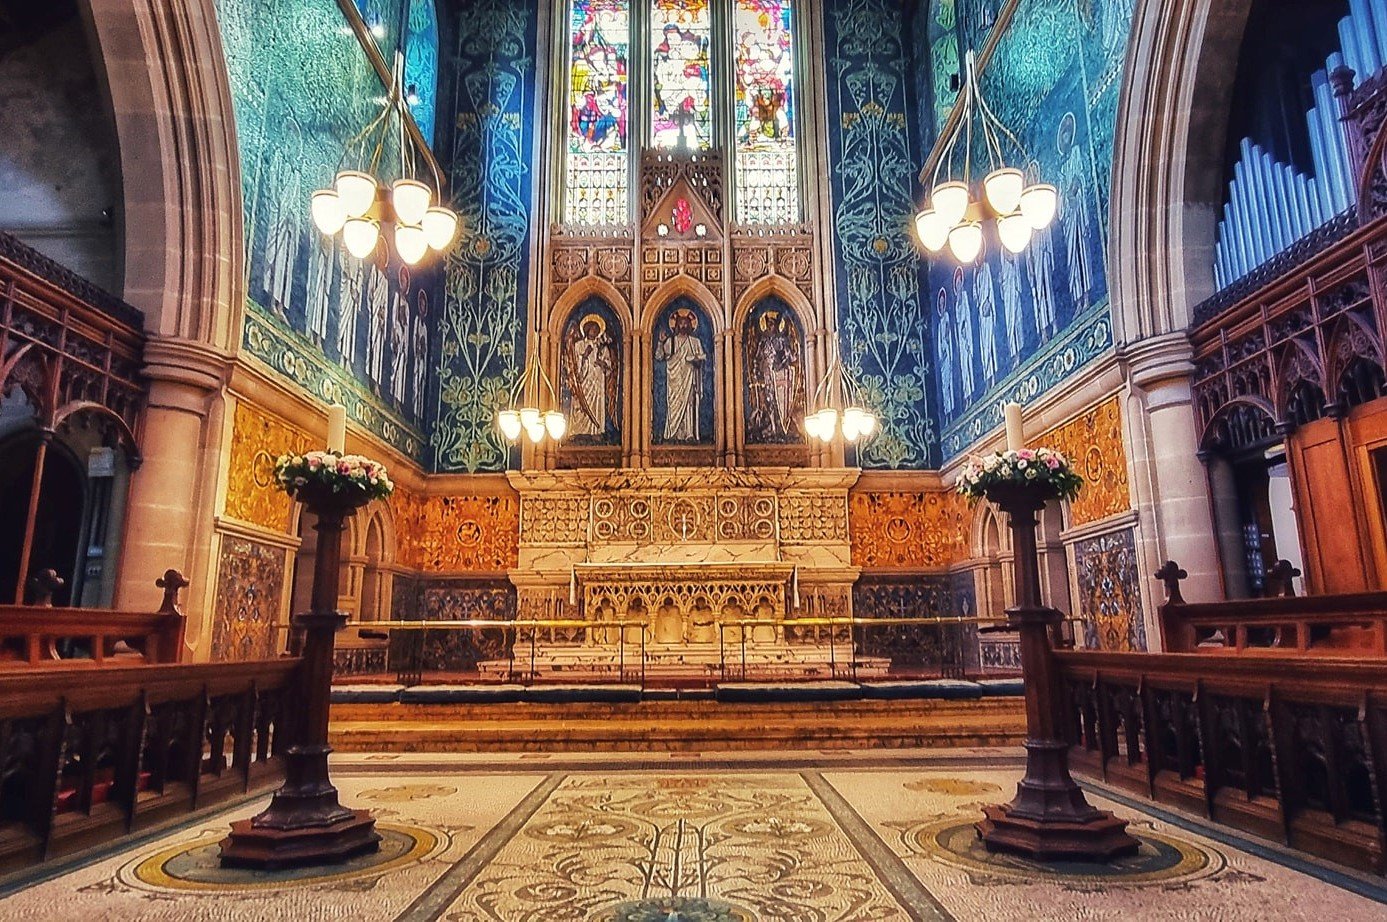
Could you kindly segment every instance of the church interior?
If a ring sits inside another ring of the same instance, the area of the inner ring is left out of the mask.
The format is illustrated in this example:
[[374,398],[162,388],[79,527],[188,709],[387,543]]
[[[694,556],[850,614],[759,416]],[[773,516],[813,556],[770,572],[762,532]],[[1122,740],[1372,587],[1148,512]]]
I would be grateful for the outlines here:
[[0,918],[660,922],[854,922],[1043,919],[1380,919],[1387,915],[1387,400],[1387,0],[0,0]]

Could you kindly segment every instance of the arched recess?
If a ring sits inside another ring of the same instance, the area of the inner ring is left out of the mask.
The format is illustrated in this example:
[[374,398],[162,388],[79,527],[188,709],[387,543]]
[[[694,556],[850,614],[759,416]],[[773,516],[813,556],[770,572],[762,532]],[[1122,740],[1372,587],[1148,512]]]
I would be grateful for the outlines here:
[[396,553],[395,533],[390,508],[385,502],[374,502],[356,515],[364,517],[364,524],[354,535],[361,542],[353,556],[360,561],[361,571],[356,609],[356,620],[364,623],[390,619],[392,615],[393,569]]
[[111,100],[122,173],[124,226],[139,229],[124,241],[124,298],[144,313],[147,334],[144,373],[151,385],[140,441],[144,464],[131,479],[115,604],[129,610],[154,610],[161,599],[151,575],[176,566],[189,578],[187,644],[199,659],[210,655],[217,568],[213,556],[216,500],[225,477],[223,444],[231,429],[222,425],[222,387],[238,342],[244,297],[243,238],[238,151],[230,90],[214,0],[78,0],[99,53],[98,76]]
[[[1240,47],[1252,0],[1155,0],[1135,6],[1116,124],[1110,210],[1110,290],[1117,354],[1125,375],[1124,436],[1137,514],[1138,568],[1151,574],[1167,559],[1175,559],[1191,573],[1185,590],[1189,598],[1216,599],[1225,591],[1207,472],[1197,455],[1202,435],[1191,398],[1192,352],[1187,333],[1195,305],[1214,292],[1213,259],[1230,107]],[[1143,579],[1142,594],[1148,638],[1161,636],[1154,617],[1160,602],[1156,581]]]
[[[643,380],[635,392],[644,395],[647,404],[640,413],[646,428],[644,442],[655,466],[712,464],[727,443],[725,406],[729,385],[727,353],[729,336],[717,299],[701,284],[682,275],[661,287],[644,307],[641,329],[645,357],[641,368]],[[682,370],[689,364],[700,365],[693,383],[678,377],[672,382],[668,372],[671,366]],[[678,322],[692,314],[696,322],[692,330],[678,328]],[[698,405],[690,408],[690,396]]]
[[787,447],[805,444],[802,421],[812,397],[808,368],[809,343],[802,314],[778,295],[767,294],[752,305],[742,317],[737,327],[741,332],[734,362],[735,401],[741,436],[747,446],[779,446],[782,453]]
[[976,506],[971,527],[971,539],[972,557],[982,563],[977,582],[977,615],[983,618],[1001,618],[1014,599],[1011,575],[1012,548],[1009,528],[1003,515],[993,504],[984,502]]
[[589,288],[587,296],[573,302],[566,313],[553,313],[558,322],[552,328],[557,339],[557,357],[553,379],[559,395],[560,406],[568,421],[568,431],[560,453],[595,460],[603,459],[614,466],[619,458],[624,435],[629,431],[627,420],[630,361],[629,313],[620,302],[614,303]]

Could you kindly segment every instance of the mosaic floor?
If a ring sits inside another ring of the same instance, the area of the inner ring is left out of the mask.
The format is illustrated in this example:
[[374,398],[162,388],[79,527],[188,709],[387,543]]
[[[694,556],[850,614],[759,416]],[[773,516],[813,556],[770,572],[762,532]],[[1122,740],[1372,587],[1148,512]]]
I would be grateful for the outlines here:
[[1091,800],[1131,820],[1142,850],[1114,866],[1044,865],[987,854],[970,826],[981,804],[1009,799],[1019,770],[982,768],[956,757],[910,764],[868,755],[858,760],[837,755],[813,766],[797,753],[795,765],[745,758],[694,767],[656,768],[647,759],[571,765],[535,757],[495,760],[367,756],[340,763],[334,771],[345,802],[373,810],[383,837],[381,851],[332,869],[274,873],[221,870],[216,847],[230,820],[255,813],[259,800],[30,885],[0,900],[0,918],[8,920],[448,920],[455,922],[880,922],[899,920],[1172,919],[1376,920],[1387,916],[1380,899],[1387,889],[1332,872],[1303,873],[1263,846],[1233,846],[1096,795]]

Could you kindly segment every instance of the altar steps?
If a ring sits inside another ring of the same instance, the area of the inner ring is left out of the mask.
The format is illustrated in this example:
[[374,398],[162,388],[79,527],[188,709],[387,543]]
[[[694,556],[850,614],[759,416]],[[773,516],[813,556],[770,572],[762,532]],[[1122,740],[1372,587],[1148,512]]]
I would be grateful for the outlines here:
[[1017,744],[1023,739],[1025,719],[1022,698],[1000,696],[958,700],[865,700],[746,704],[701,700],[547,704],[530,702],[494,703],[358,703],[333,705],[330,728],[332,746],[340,752],[582,752],[593,751],[672,752],[767,750],[968,747]]

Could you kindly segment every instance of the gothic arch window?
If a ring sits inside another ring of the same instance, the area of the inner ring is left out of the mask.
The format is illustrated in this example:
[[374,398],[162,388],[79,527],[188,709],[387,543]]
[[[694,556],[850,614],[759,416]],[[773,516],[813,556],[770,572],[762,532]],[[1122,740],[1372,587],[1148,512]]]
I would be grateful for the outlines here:
[[772,296],[759,301],[747,315],[742,336],[744,430],[746,444],[790,444],[803,442],[801,427],[807,404],[803,329],[794,311],[780,298]]
[[653,390],[651,443],[659,445],[710,445],[714,443],[715,391],[714,383],[716,362],[712,324],[704,310],[690,298],[678,297],[660,311],[653,326],[652,375]]
[[599,297],[590,297],[578,305],[569,315],[564,327],[561,342],[559,393],[563,411],[569,423],[566,439],[567,444],[597,446],[617,446],[621,445],[623,398],[623,332],[620,320],[609,304]]
[[795,27],[798,0],[568,0],[568,16],[563,18],[569,52],[565,134],[567,139],[561,211],[566,224],[612,228],[630,223],[631,151],[640,147],[694,151],[716,148],[732,150],[736,220],[743,224],[780,225],[797,222],[801,216],[799,170]]

